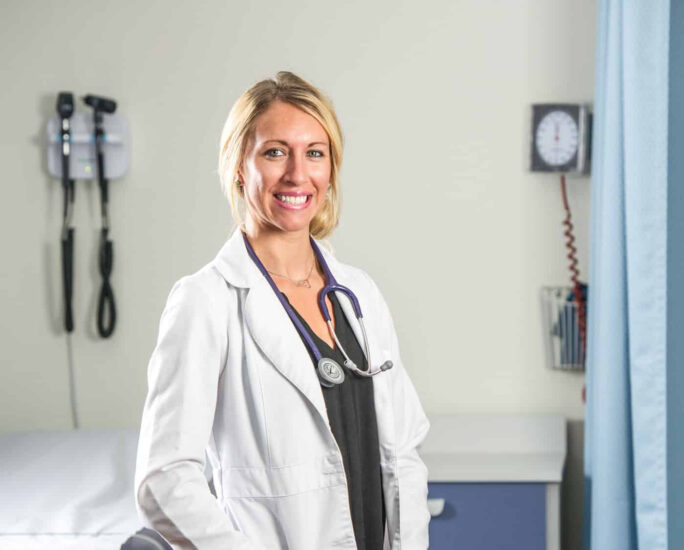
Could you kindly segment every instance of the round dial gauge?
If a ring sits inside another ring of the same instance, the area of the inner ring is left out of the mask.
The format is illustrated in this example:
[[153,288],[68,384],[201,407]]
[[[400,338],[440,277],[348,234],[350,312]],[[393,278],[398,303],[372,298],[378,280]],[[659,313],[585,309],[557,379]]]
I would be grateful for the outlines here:
[[542,160],[551,166],[560,166],[569,162],[577,152],[579,145],[579,130],[576,121],[566,111],[556,110],[546,114],[539,123],[537,127],[535,138],[538,153]]

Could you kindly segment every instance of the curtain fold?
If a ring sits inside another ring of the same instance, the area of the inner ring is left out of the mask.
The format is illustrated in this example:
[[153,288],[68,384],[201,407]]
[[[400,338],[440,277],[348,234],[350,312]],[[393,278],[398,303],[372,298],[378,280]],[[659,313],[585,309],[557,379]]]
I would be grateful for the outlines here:
[[666,441],[666,375],[667,172],[669,1],[599,0],[593,145],[590,280],[588,315],[587,400],[585,431],[585,550],[658,550],[667,548]]

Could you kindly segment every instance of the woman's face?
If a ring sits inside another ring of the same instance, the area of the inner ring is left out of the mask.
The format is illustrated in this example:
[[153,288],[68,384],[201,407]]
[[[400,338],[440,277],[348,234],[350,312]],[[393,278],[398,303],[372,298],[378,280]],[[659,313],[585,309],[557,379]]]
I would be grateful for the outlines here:
[[308,234],[310,222],[325,202],[331,175],[331,164],[329,139],[325,130],[315,118],[289,103],[274,101],[269,108],[256,119],[253,134],[247,144],[239,176],[244,185],[247,215],[257,225],[264,228],[290,232],[304,231]]

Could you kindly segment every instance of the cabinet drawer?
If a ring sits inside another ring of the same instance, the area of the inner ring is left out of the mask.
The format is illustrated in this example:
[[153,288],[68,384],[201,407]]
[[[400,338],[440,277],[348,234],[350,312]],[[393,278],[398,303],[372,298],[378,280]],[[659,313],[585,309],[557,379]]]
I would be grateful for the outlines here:
[[429,483],[429,499],[444,499],[444,508],[441,514],[430,520],[430,550],[544,550],[546,546],[546,486],[542,483]]

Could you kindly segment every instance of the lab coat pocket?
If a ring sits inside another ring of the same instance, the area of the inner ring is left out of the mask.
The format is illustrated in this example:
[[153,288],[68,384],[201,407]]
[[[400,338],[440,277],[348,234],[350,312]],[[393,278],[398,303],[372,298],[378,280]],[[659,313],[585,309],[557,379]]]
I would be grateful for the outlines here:
[[326,456],[312,458],[301,463],[284,466],[267,468],[231,468],[222,470],[222,485],[224,498],[265,498],[286,497],[322,488],[345,484],[345,477],[344,466],[338,453],[333,453]]
[[246,468],[226,470],[223,477],[225,498],[224,507],[230,510],[239,523],[241,531],[260,548],[283,550],[312,550],[322,548],[342,548],[351,550],[355,548],[343,465],[336,453],[298,464],[276,468]]
[[346,539],[351,528],[348,510],[346,483],[343,464],[338,454],[315,458],[298,464],[269,468],[234,468],[223,471],[222,477],[224,510],[239,524],[239,529],[261,548],[277,549],[320,548],[339,547],[339,538]]

